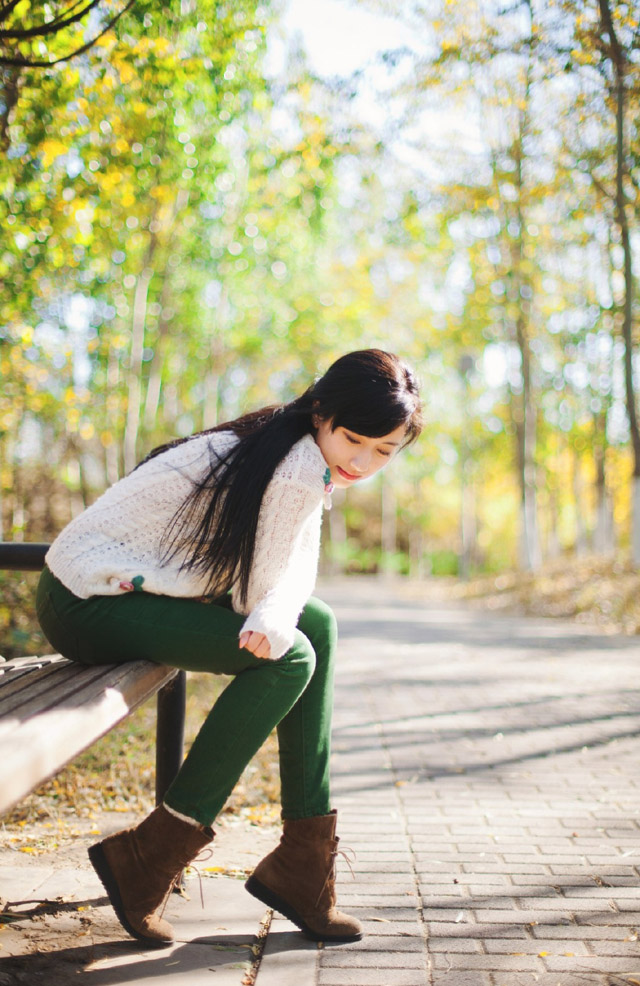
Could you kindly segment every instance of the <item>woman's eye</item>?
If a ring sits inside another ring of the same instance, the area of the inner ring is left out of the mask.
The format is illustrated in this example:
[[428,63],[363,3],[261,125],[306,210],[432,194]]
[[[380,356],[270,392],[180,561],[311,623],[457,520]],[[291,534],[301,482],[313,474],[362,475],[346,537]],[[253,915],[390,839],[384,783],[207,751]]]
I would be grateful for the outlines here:
[[380,455],[384,456],[385,457],[389,457],[391,454],[391,452],[386,450],[379,449],[378,451]]
[[351,443],[355,445],[359,444],[359,441],[355,438],[354,437],[347,434],[346,435],[347,440]]

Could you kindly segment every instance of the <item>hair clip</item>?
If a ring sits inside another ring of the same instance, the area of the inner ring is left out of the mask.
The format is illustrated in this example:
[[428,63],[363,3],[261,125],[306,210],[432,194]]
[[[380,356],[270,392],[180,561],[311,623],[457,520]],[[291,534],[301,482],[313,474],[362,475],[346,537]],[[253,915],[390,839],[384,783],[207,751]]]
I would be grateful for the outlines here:
[[323,476],[324,488],[324,493],[323,500],[325,509],[329,511],[332,507],[331,495],[334,489],[334,484],[331,479],[331,471],[329,467],[327,467]]

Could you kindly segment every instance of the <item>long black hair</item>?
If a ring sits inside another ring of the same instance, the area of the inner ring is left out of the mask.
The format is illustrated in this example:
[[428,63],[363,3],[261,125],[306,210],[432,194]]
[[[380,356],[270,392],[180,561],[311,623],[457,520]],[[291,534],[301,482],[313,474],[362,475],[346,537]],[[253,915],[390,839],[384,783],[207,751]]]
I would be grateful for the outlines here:
[[[314,434],[312,415],[331,422],[332,431],[341,426],[366,437],[381,437],[404,425],[406,430],[403,446],[416,439],[422,427],[421,408],[418,386],[412,370],[395,355],[376,349],[366,349],[346,354],[300,396],[287,404],[266,407],[197,434],[231,431],[240,439],[225,453],[210,452],[210,465],[175,514],[165,534],[165,562],[179,554],[183,559],[181,568],[205,575],[209,589],[224,594],[238,581],[241,601],[246,601],[253,558],[258,519],[263,496],[277,466],[296,442],[306,434]],[[198,436],[194,435],[165,444],[153,450],[140,465],[173,447]]]

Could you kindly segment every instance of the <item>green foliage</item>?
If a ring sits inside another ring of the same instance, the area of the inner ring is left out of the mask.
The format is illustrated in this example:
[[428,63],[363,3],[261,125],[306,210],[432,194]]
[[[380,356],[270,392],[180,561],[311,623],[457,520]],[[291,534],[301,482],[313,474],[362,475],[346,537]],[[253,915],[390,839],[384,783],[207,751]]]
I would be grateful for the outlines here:
[[20,656],[49,653],[51,649],[40,629],[35,612],[35,589],[37,582],[37,575],[26,575],[0,571],[0,655],[7,660]]
[[[290,398],[344,350],[374,345],[398,351],[417,366],[426,388],[426,427],[422,439],[392,466],[397,506],[396,552],[382,559],[379,490],[350,493],[345,515],[346,539],[330,546],[338,565],[360,571],[435,565],[468,549],[473,570],[515,564],[523,491],[535,489],[542,546],[574,544],[583,521],[587,540],[598,535],[598,501],[603,495],[625,542],[629,523],[629,460],[621,387],[622,258],[616,221],[611,49],[599,41],[599,12],[594,0],[502,9],[450,2],[393,6],[431,46],[390,98],[390,114],[402,107],[390,138],[365,125],[341,87],[323,85],[293,58],[277,81],[264,78],[266,40],[280,13],[251,0],[228,4],[207,0],[156,7],[140,1],[83,56],[45,69],[4,70],[0,78],[0,133],[7,151],[0,159],[0,375],[0,485],[4,537],[47,538],[156,444],[234,416],[247,407]],[[629,86],[627,198],[638,223],[637,93]],[[632,59],[637,54],[638,28],[631,8],[614,4],[616,28]],[[473,545],[462,546],[463,510],[473,513]]]

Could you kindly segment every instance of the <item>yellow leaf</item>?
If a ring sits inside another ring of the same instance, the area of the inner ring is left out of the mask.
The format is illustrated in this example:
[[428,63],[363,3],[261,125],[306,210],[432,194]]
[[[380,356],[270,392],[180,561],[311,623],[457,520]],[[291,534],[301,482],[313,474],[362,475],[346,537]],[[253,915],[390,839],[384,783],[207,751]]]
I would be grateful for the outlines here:
[[41,146],[42,160],[43,167],[47,168],[60,156],[66,154],[68,150],[67,146],[58,139],[53,138],[43,141]]

